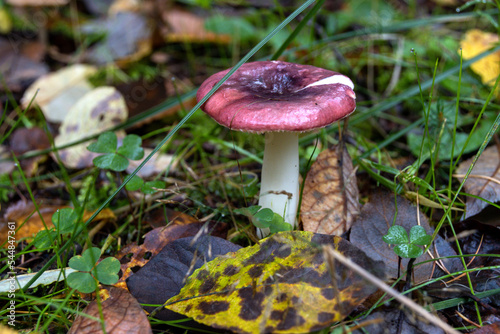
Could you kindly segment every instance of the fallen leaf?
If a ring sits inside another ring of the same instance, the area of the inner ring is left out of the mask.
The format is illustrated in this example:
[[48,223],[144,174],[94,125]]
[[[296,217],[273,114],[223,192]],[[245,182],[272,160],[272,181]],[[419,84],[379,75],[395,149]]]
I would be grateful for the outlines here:
[[334,148],[325,150],[319,154],[307,175],[304,186],[301,208],[301,217],[303,224],[304,230],[319,233],[331,235],[341,235],[350,229],[355,218],[359,213],[360,207],[358,199],[359,195],[356,179],[355,171],[353,168],[351,159],[346,149],[344,149],[344,153],[340,157],[340,145]]
[[[199,237],[191,237],[175,240],[164,247],[159,254],[152,258],[146,265],[127,280],[127,286],[130,291],[137,299],[140,303],[162,305],[171,297],[179,293],[187,278],[193,271],[199,268],[205,263],[220,255],[240,249],[240,247],[226,240],[219,238],[207,235]],[[162,309],[154,317],[164,320],[172,320],[186,318],[167,309]],[[155,307],[144,307],[147,311],[151,312]]]
[[122,275],[116,285],[122,287],[126,286],[125,281],[136,272],[143,267],[169,243],[178,239],[196,235],[204,225],[201,223],[194,223],[196,224],[182,225],[173,225],[156,228],[145,234],[144,239],[144,243],[140,245],[133,243],[129,244],[121,250],[116,256],[122,264],[121,265]]
[[82,32],[85,34],[105,34],[105,38],[87,50],[86,59],[93,63],[98,64],[115,63],[119,66],[123,66],[129,63],[139,60],[151,52],[152,46],[151,36],[152,34],[150,25],[145,17],[139,13],[131,12],[121,11],[109,16],[105,19],[101,19],[93,21],[82,26]]
[[[137,301],[127,290],[114,287],[110,287],[107,298],[103,298],[102,304],[101,304],[106,333],[113,334],[123,334],[127,333],[134,334],[143,334],[152,333],[151,326],[146,315],[141,306]],[[69,334],[87,334],[102,333],[102,328],[101,323],[83,315],[78,315],[68,333]],[[100,309],[97,302],[93,300],[82,312],[96,318],[100,318]]]
[[161,16],[166,25],[161,29],[164,39],[168,42],[187,42],[191,43],[195,42],[207,42],[230,43],[230,36],[226,34],[220,35],[210,32],[205,29],[205,22],[203,18],[188,11],[177,8],[170,8],[167,10],[163,11]]
[[[392,247],[385,243],[382,239],[392,224],[399,225],[405,228],[406,232],[410,232],[411,227],[420,224],[428,234],[432,234],[433,230],[429,225],[428,220],[418,209],[407,200],[401,197],[397,196],[397,212],[395,205],[394,194],[387,192],[379,192],[371,197],[370,201],[362,207],[360,215],[351,228],[350,237],[350,241],[366,253],[375,261],[383,261],[386,267],[389,278],[398,278],[398,257],[395,253]],[[456,255],[450,246],[440,237],[437,235],[430,249],[434,257],[440,257]],[[416,283],[429,279],[434,271],[435,262],[430,262],[422,265],[418,265],[418,269],[414,271],[414,279]],[[452,272],[461,268],[459,259],[444,259],[443,262],[447,269]],[[420,256],[415,264],[432,259],[427,252]],[[406,271],[408,259],[402,259],[399,273]],[[434,250],[438,250],[439,256]]]
[[0,90],[2,91],[6,88],[11,92],[21,92],[31,83],[38,78],[46,74],[49,70],[47,65],[43,63],[34,61],[25,55],[19,52],[18,45],[0,37],[0,76],[5,84],[0,85]]
[[7,239],[7,222],[15,222],[16,230],[16,240],[19,240],[23,238],[32,238],[33,235],[44,229],[53,227],[52,220],[52,215],[59,209],[68,207],[64,205],[53,204],[53,205],[44,203],[38,204],[40,215],[36,212],[34,204],[32,202],[18,201],[18,202],[8,207],[2,219],[4,221],[0,223],[0,244],[3,244]]
[[[471,29],[466,32],[464,37],[460,43],[460,47],[462,54],[464,60],[470,59],[482,53],[496,45],[499,40],[498,34],[484,32],[478,29]],[[492,86],[500,73],[500,51],[485,57],[475,62],[471,65],[471,69],[480,76],[483,83]]]
[[21,100],[23,108],[27,108],[30,103],[32,102],[40,107],[46,119],[50,121],[59,123],[63,121],[71,108],[79,99],[92,90],[92,87],[87,80],[90,76],[96,73],[97,68],[93,66],[80,64],[75,64],[43,76],[37,79],[25,92]]
[[[31,128],[17,128],[12,134],[10,138],[10,150],[17,156],[21,155],[24,153],[34,150],[40,150],[50,148],[50,142],[48,137],[44,130],[38,127],[33,127]],[[40,155],[35,157],[21,160],[21,167],[27,177],[31,177],[36,171],[38,164],[46,159],[47,155]]]
[[[167,244],[179,239],[189,237],[193,237],[199,234],[208,234],[218,237],[225,238],[227,233],[225,233],[224,224],[207,222],[203,224],[193,217],[181,212],[166,208],[166,212],[162,209],[157,211],[161,216],[158,221],[149,213],[144,220],[151,226],[159,226],[145,234],[144,241],[140,246],[136,242],[129,244],[119,251],[116,257],[120,260],[121,264],[122,275],[115,286],[126,288],[125,280],[131,276],[158,254]],[[165,226],[166,222],[164,218],[168,218],[168,226]]]
[[[465,190],[469,193],[494,203],[500,200],[500,156],[499,147],[492,146],[483,151],[470,175],[464,185]],[[466,202],[466,213],[465,218],[468,218],[481,212],[484,208],[488,206],[488,203],[480,199],[475,198],[468,196]],[[459,164],[455,176],[462,182],[467,171],[472,163],[473,157]]]
[[240,333],[306,333],[318,330],[344,318],[366,298],[377,290],[375,286],[369,284],[351,270],[336,262],[333,268],[325,259],[321,247],[328,245],[334,248],[380,278],[384,278],[384,267],[382,263],[373,261],[349,242],[336,236],[322,235],[304,231],[278,233],[261,241],[261,243],[215,259],[207,263],[191,275],[179,294],[168,300],[165,307],[190,317],[199,322],[213,327]]
[[[61,146],[95,134],[103,132],[125,121],[129,115],[123,98],[119,92],[113,87],[101,87],[93,90],[82,97],[78,101],[68,112],[59,130],[59,134],[55,139],[55,146]],[[98,155],[87,150],[88,143],[83,143],[65,149],[59,150],[59,156],[66,167],[73,168],[84,168],[93,166],[92,160]],[[116,135],[120,138],[126,134],[122,131],[118,131]]]

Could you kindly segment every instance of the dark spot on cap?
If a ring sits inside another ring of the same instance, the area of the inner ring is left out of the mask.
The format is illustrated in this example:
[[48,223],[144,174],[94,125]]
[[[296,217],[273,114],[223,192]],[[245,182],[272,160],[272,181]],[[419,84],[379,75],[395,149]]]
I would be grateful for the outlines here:
[[207,302],[203,301],[198,305],[198,309],[204,314],[211,315],[226,311],[228,310],[230,305],[228,302],[222,301],[217,301]]
[[185,313],[186,311],[186,313],[190,311],[192,307],[192,305],[187,305],[184,311]]
[[247,321],[256,319],[261,315],[262,311],[262,303],[265,297],[264,293],[260,292],[254,292],[253,288],[247,287],[238,291],[238,294],[241,299],[240,303],[241,307],[240,314],[239,312],[239,317]]
[[263,267],[261,266],[255,266],[248,270],[249,277],[255,278],[260,277],[263,271]]
[[232,276],[238,273],[239,272],[239,268],[235,266],[231,265],[230,265],[226,267],[223,272],[223,275],[228,276]]
[[329,300],[332,300],[335,296],[335,292],[333,288],[325,288],[321,290],[321,293],[323,297]]
[[335,317],[335,314],[327,312],[320,312],[318,315],[318,322],[321,323],[331,322]]

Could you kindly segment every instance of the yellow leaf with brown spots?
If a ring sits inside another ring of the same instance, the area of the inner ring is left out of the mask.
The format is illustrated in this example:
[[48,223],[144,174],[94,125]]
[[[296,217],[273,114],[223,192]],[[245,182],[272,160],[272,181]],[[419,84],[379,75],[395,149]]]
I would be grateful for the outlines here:
[[[496,34],[484,32],[478,29],[472,29],[467,31],[463,39],[460,43],[463,59],[470,59],[486,51],[494,46],[498,43],[499,39],[498,35]],[[493,85],[500,72],[500,53],[496,52],[485,57],[475,62],[471,65],[471,69],[481,77],[481,79],[484,84]]]
[[203,324],[239,333],[300,333],[318,330],[344,318],[367,297],[376,291],[375,287],[363,280],[349,269],[337,263],[333,268],[325,261],[321,246],[330,245],[354,261],[379,277],[383,277],[384,266],[372,260],[365,254],[345,240],[338,237],[302,231],[278,233],[261,241],[260,245],[244,248],[236,252],[227,254],[207,263],[190,276],[181,292],[167,301],[165,308],[186,315]]
[[340,235],[345,232],[351,227],[354,220],[359,213],[360,209],[358,200],[359,196],[355,172],[352,162],[347,150],[340,154],[340,145],[330,149],[328,149],[320,153],[307,175],[304,186],[301,208],[301,217],[304,230],[331,235]]

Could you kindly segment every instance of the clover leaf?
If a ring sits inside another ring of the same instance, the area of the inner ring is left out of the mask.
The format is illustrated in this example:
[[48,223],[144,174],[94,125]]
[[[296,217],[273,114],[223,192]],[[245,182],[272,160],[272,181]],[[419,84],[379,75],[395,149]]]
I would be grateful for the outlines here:
[[125,170],[129,164],[129,160],[139,160],[143,158],[144,154],[143,148],[141,147],[142,141],[140,137],[132,134],[125,136],[120,147],[118,147],[118,141],[115,133],[111,132],[103,132],[98,138],[97,142],[92,143],[86,148],[90,151],[96,153],[102,153],[105,154],[94,158],[93,162],[96,167],[103,169],[108,169],[119,172]]
[[384,242],[395,245],[394,252],[399,256],[403,258],[416,258],[422,255],[423,251],[424,250],[417,246],[427,246],[432,240],[432,236],[427,234],[425,230],[422,226],[413,226],[410,231],[410,237],[408,237],[407,231],[401,226],[396,225],[390,227],[387,234],[383,236]]
[[69,286],[83,293],[90,293],[95,291],[98,282],[109,285],[116,283],[119,279],[117,274],[120,269],[120,263],[116,258],[110,257],[103,259],[100,263],[96,265],[101,253],[100,249],[96,247],[93,247],[83,252],[82,255],[77,255],[70,259],[69,266],[73,269],[77,270],[77,272],[70,273],[67,277],[67,282]]

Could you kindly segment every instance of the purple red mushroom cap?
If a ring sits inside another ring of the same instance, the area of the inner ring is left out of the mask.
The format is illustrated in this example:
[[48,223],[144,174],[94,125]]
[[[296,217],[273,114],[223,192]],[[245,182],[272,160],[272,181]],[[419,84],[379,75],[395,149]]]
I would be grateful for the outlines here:
[[[298,133],[324,127],[351,114],[356,108],[354,86],[349,78],[339,73],[307,65],[301,65],[279,61],[264,61],[244,64],[203,104],[202,109],[220,124],[234,130],[249,132],[266,132],[265,147],[261,178],[261,187],[259,205],[263,208],[268,208],[280,215],[293,227],[296,222],[299,194]],[[197,101],[201,100],[229,71],[229,69],[210,76],[197,91]],[[269,229],[256,229],[260,238],[269,234]]]
[[[351,114],[355,109],[356,105],[352,82],[345,76],[336,72],[307,65],[301,65],[279,61],[263,61],[244,64],[218,89],[201,108],[220,124],[234,130],[253,132],[282,131],[307,131],[318,128],[324,127]],[[196,94],[199,102],[229,71],[229,69],[210,76],[202,85]],[[325,80],[325,84],[321,84],[321,80]]]

